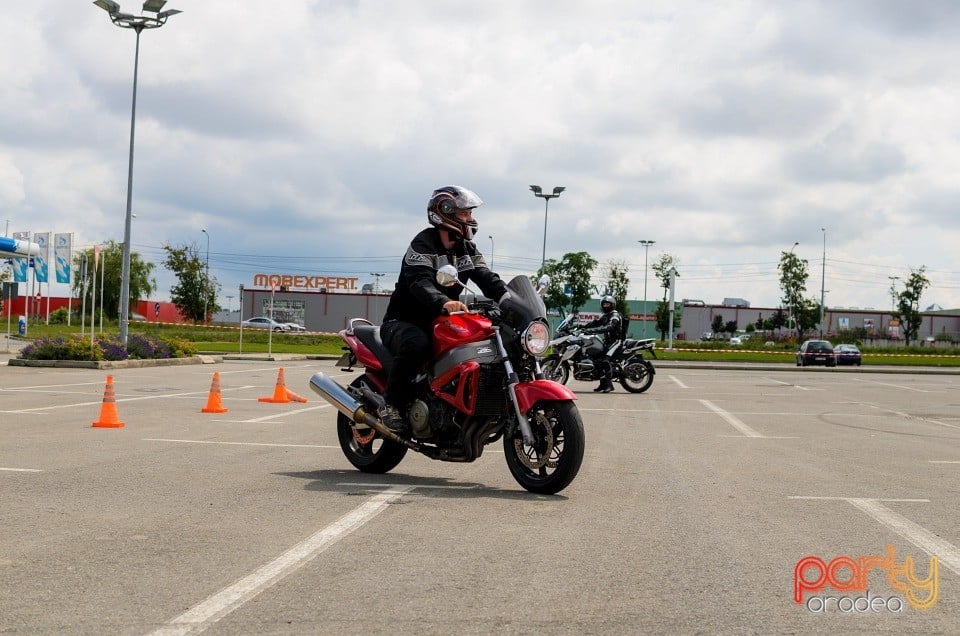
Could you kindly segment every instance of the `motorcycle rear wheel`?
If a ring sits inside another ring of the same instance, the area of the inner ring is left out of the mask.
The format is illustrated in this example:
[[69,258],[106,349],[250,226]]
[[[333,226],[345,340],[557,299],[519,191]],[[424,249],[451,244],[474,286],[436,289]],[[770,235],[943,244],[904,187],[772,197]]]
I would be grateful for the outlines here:
[[568,382],[570,375],[570,369],[568,364],[561,363],[558,356],[550,356],[543,361],[542,370],[545,378],[559,383],[564,385]]
[[[356,468],[362,472],[380,474],[388,472],[397,466],[402,460],[407,452],[407,447],[390,440],[382,439],[379,434],[369,428],[368,433],[373,433],[373,437],[364,443],[357,436],[349,418],[342,413],[338,413],[337,424],[338,439],[343,453],[349,462]],[[361,375],[352,382],[350,386],[357,386],[366,380],[365,376]]]
[[538,402],[526,415],[531,425],[536,443],[531,446],[524,443],[519,428],[512,437],[504,436],[503,443],[506,460],[511,474],[522,487],[531,492],[541,494],[555,494],[569,485],[576,476],[582,464],[585,443],[583,423],[576,405],[567,401]]
[[629,364],[623,368],[622,374],[619,380],[624,389],[632,393],[641,393],[647,390],[652,384],[654,377],[654,373],[649,362],[637,360]]

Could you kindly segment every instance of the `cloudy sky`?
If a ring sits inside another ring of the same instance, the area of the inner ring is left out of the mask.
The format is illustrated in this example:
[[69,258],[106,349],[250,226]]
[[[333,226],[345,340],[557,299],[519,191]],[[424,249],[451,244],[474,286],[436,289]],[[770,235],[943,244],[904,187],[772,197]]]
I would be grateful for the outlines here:
[[[622,1],[288,0],[281,2],[171,0],[166,7],[184,11],[141,38],[133,195],[133,249],[157,265],[158,298],[167,298],[173,277],[162,268],[162,245],[194,244],[204,255],[209,232],[210,270],[223,286],[221,305],[256,273],[355,276],[391,288],[409,239],[425,225],[425,203],[433,188],[455,182],[481,194],[479,245],[503,276],[537,270],[544,242],[544,202],[531,194],[529,184],[567,189],[549,205],[546,257],[587,250],[600,262],[623,261],[629,265],[632,298],[643,298],[645,253],[638,240],[654,240],[648,262],[667,252],[680,260],[677,296],[718,303],[725,297],[743,297],[756,306],[778,305],[778,255],[798,242],[795,253],[809,262],[808,295],[819,297],[824,249],[826,302],[831,306],[888,308],[891,279],[924,265],[932,284],[921,303],[960,309],[960,2],[874,0],[775,2]],[[123,238],[135,37],[87,0],[35,0],[5,5],[0,23],[0,231],[74,232],[79,247]],[[139,2],[120,2],[126,12],[139,12]],[[659,295],[650,272],[650,297]]]

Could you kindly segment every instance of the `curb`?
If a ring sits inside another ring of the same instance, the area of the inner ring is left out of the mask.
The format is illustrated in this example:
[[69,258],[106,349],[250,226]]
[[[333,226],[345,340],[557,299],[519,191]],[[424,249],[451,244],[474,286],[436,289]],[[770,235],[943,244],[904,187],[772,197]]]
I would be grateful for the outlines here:
[[199,355],[186,358],[142,359],[115,361],[87,361],[65,360],[28,360],[13,358],[7,361],[7,366],[16,367],[71,368],[92,369],[100,370],[168,366],[178,366],[215,363],[222,362],[222,358],[218,356]]
[[676,368],[710,370],[733,370],[779,372],[818,373],[857,373],[890,374],[943,375],[960,375],[960,368],[956,367],[896,366],[846,366],[828,367],[814,366],[798,367],[790,363],[747,363],[725,362],[706,362],[659,360],[650,360],[656,369]]

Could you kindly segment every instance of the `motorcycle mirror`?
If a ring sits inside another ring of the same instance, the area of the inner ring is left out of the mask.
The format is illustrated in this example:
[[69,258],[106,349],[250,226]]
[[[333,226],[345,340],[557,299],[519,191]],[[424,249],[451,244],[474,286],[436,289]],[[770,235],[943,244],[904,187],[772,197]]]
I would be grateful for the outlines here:
[[448,264],[440,267],[436,274],[436,280],[438,284],[444,287],[449,287],[459,283],[458,274],[458,270],[452,265]]
[[544,273],[540,278],[536,289],[537,293],[541,293],[546,290],[549,286],[550,281],[550,277]]

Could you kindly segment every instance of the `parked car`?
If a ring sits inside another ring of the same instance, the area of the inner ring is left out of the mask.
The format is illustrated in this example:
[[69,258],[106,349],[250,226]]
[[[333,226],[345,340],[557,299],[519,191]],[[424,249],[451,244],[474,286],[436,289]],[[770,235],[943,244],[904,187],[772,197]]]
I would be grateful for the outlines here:
[[744,336],[735,336],[730,338],[729,344],[735,346],[741,345],[747,337]]
[[289,331],[300,332],[304,332],[307,330],[304,326],[294,322],[287,322],[289,323],[284,323],[288,328]]
[[822,340],[808,340],[803,342],[796,356],[796,366],[821,365],[832,367],[836,366],[837,361],[832,344],[828,341]]
[[281,323],[268,317],[254,317],[241,322],[241,326],[244,328],[252,328],[271,329],[274,331],[288,331],[289,327],[285,323]]
[[837,365],[853,365],[860,366],[862,362],[862,356],[860,351],[856,345],[850,344],[840,344],[835,347],[834,352],[836,356]]
[[131,312],[128,317],[128,320],[132,322],[147,322],[147,318],[141,314],[135,312]]
[[715,338],[712,332],[703,332],[701,335],[701,341],[711,341]]

